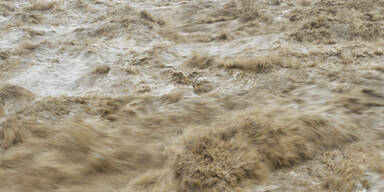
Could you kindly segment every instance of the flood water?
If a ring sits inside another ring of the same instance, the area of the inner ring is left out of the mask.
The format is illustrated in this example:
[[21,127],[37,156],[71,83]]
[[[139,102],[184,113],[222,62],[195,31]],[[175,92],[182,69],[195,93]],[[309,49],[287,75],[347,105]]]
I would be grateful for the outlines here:
[[35,191],[40,192],[103,192],[107,191],[216,192],[284,192],[288,191],[303,192],[315,191],[334,192],[383,192],[384,186],[384,0],[376,0],[183,0],[1,0],[0,5],[0,191],[9,192]]

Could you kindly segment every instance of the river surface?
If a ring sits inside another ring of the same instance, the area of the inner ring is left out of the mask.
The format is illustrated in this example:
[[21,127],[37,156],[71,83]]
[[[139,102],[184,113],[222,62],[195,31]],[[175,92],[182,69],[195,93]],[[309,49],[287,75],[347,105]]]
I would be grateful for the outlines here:
[[0,5],[0,191],[15,192],[115,191],[120,192],[142,191],[209,192],[235,191],[258,192],[314,191],[335,192],[383,192],[384,186],[384,0],[312,0],[65,0],[1,0]]

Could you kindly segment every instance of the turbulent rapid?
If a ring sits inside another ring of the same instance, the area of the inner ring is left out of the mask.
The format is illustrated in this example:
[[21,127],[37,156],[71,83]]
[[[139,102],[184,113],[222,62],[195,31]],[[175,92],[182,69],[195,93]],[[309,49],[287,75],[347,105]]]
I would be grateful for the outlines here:
[[107,191],[126,192],[238,192],[310,192],[383,192],[384,186],[384,0],[132,0],[1,0],[0,5],[0,191],[9,192],[103,192]]

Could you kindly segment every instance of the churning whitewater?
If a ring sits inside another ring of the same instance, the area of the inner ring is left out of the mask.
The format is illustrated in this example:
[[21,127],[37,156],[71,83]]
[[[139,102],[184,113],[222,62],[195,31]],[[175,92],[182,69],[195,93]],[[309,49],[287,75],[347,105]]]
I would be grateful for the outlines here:
[[383,192],[384,186],[384,0],[151,0],[1,0],[0,5],[0,192],[104,192],[108,191],[125,192],[305,192]]

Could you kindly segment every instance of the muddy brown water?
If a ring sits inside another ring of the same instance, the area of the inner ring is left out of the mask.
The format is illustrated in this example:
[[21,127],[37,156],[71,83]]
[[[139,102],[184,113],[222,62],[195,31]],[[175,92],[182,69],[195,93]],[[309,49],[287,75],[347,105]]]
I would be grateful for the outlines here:
[[384,40],[384,0],[342,0],[315,1],[301,0],[207,0],[155,0],[110,1],[98,0],[5,0],[0,3],[0,191],[14,192],[31,191],[104,191],[173,191],[177,192],[200,191],[227,191],[266,192],[301,191],[384,192]]

